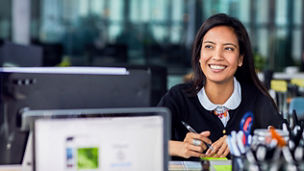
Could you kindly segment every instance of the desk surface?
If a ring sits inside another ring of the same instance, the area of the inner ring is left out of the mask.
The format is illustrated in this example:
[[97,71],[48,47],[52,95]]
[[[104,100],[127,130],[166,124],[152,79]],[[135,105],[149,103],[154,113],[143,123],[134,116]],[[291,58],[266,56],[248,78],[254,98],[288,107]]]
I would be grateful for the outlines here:
[[[195,171],[201,171],[202,169],[202,167],[201,162],[195,161],[170,161],[169,164],[169,171],[183,171],[185,170],[190,171],[188,170]],[[210,171],[227,171],[232,170],[231,161],[232,160],[209,160],[210,162]]]
[[20,165],[0,165],[0,171],[22,171],[22,166]]
[[[201,171],[202,169],[201,162],[191,161],[170,161],[169,164],[169,171],[183,171],[185,170],[190,171],[188,170],[195,171]],[[223,170],[228,171],[232,169],[231,164],[231,160],[210,160],[210,166],[211,166],[210,170],[213,171],[221,171]],[[22,165],[0,165],[0,171],[22,171]]]

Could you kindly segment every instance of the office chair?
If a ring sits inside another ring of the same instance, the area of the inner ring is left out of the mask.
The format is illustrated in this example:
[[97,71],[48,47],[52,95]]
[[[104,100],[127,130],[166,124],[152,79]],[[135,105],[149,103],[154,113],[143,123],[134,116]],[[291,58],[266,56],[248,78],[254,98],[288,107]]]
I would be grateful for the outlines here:
[[304,120],[304,97],[296,97],[292,99],[289,105],[289,114],[292,114],[293,110],[295,110],[297,114],[298,119],[300,120]]

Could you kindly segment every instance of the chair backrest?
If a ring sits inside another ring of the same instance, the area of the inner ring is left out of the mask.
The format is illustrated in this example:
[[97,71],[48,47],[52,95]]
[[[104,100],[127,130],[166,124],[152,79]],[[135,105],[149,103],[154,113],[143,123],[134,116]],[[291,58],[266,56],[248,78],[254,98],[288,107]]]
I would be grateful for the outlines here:
[[295,110],[297,114],[297,116],[298,118],[303,120],[304,118],[304,97],[296,97],[292,99],[289,106],[289,113],[291,114],[293,110]]

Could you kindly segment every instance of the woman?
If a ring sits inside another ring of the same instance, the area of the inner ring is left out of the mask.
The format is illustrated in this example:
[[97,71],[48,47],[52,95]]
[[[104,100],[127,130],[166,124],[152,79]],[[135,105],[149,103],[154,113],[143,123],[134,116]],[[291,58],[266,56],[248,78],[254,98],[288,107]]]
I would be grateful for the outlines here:
[[[278,113],[276,106],[266,90],[258,79],[255,71],[250,41],[244,26],[236,19],[224,14],[217,14],[207,19],[200,28],[196,36],[193,47],[192,56],[192,63],[194,74],[192,82],[174,86],[160,101],[159,106],[163,106],[167,107],[171,110],[172,118],[172,137],[169,143],[169,155],[185,158],[206,156],[208,157],[225,157],[230,153],[226,142],[226,136],[233,130],[239,130],[241,117],[250,110],[254,114],[253,129],[258,128],[266,128],[270,125],[276,127],[280,127],[283,121],[282,117]],[[189,132],[181,122],[188,124],[199,133]],[[211,144],[212,148],[207,149],[206,144]],[[195,160],[196,158],[190,158]]]

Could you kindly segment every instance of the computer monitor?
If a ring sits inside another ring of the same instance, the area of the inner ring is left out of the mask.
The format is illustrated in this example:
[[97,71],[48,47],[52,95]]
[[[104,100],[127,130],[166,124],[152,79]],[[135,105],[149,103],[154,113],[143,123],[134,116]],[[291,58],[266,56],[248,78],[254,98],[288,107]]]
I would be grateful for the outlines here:
[[82,67],[70,67],[64,68],[59,67],[41,68],[1,68],[0,71],[0,126],[0,164],[21,164],[28,136],[28,132],[20,131],[22,112],[27,110],[60,109],[99,108],[134,107],[146,107],[150,106],[150,73],[146,70],[128,70],[124,68],[106,68],[92,67],[88,68]]
[[10,66],[31,67],[37,67],[42,66],[43,55],[43,51],[41,47],[40,46],[32,45],[26,45],[18,44],[11,42],[7,42],[5,41],[1,47],[0,45],[0,56],[1,66]]
[[170,122],[169,120],[170,114],[166,108],[156,108],[131,108],[101,109],[57,110],[31,111],[25,113],[26,118],[35,118],[34,131],[34,156],[34,170],[55,171],[70,171],[83,170],[100,171],[104,170],[111,171],[121,170],[128,171],[138,170],[153,171],[164,171],[168,170],[168,146]]
[[157,105],[162,97],[164,96],[167,91],[167,85],[168,81],[167,80],[168,72],[166,67],[165,66],[155,65],[128,65],[127,68],[130,69],[140,69],[149,70],[151,74],[151,101],[151,106],[157,106]]

